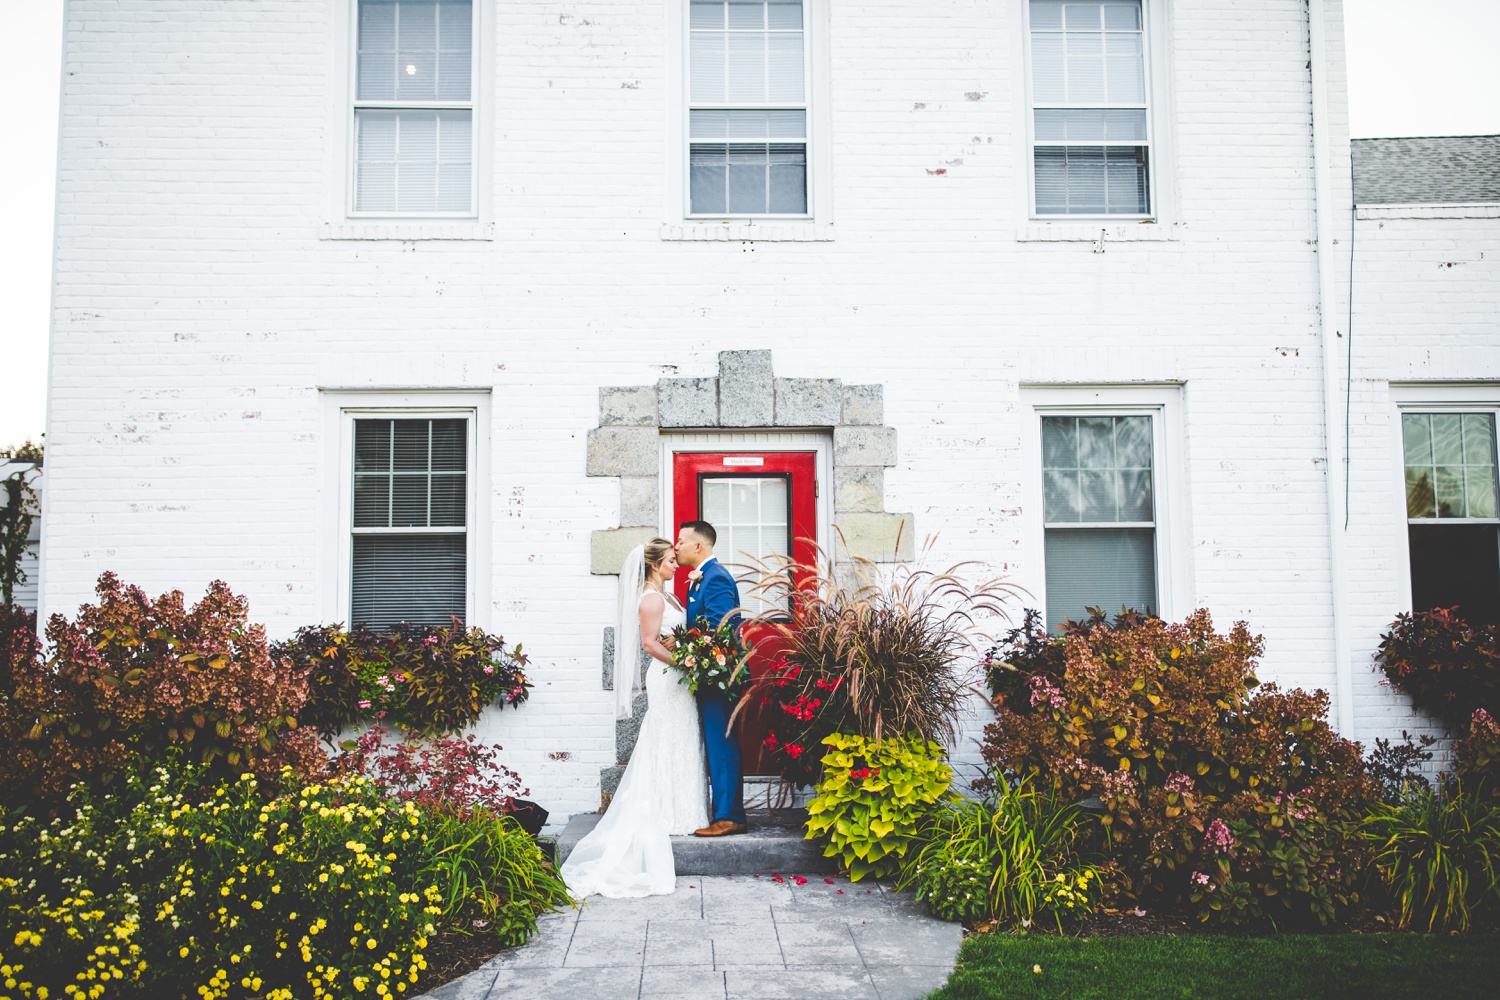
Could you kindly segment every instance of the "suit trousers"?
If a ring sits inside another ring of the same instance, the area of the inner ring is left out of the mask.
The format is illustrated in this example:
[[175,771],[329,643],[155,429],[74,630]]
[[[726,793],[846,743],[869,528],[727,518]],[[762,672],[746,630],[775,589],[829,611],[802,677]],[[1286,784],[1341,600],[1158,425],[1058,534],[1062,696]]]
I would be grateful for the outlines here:
[[723,692],[701,692],[698,697],[703,728],[712,797],[712,820],[728,819],[738,823],[746,822],[743,793],[741,752],[736,734],[725,734],[732,707]]

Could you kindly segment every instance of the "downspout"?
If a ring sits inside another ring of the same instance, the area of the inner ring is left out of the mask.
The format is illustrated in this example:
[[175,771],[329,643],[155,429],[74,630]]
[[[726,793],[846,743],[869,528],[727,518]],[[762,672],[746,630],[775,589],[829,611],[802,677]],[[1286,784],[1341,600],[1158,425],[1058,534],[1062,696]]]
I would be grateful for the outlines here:
[[1343,481],[1347,474],[1343,443],[1337,432],[1340,422],[1339,339],[1347,334],[1334,328],[1337,288],[1334,270],[1334,204],[1330,188],[1331,154],[1327,75],[1326,0],[1308,0],[1314,184],[1318,282],[1318,322],[1322,351],[1326,483],[1335,668],[1335,712],[1339,734],[1352,740],[1355,734],[1346,589],[1346,517]]

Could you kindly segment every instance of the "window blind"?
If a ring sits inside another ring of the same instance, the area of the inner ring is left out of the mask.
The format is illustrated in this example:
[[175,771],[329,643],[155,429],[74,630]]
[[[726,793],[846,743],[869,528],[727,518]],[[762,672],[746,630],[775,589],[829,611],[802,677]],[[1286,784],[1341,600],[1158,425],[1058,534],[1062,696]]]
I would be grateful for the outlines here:
[[1155,610],[1157,604],[1152,417],[1145,415],[1085,415],[1077,416],[1044,416],[1042,422],[1047,622],[1055,627],[1065,619],[1081,620],[1090,605],[1117,612],[1122,606],[1144,611]]
[[351,624],[380,628],[403,621],[415,624],[448,624],[450,615],[465,618],[467,583],[467,421],[463,419],[377,419],[354,420],[352,587]]
[[806,213],[807,129],[803,11],[801,0],[692,0],[690,7],[689,82],[689,198],[693,214],[777,215]]

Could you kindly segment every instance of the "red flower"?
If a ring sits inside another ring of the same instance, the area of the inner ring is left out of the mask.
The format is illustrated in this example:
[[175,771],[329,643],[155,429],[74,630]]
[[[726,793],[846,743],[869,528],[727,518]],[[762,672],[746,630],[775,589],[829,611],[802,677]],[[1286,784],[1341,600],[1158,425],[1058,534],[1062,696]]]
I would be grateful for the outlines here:
[[855,769],[851,769],[850,774],[851,778],[860,779],[870,778],[871,772],[870,768],[866,767],[865,768]]
[[794,876],[794,880],[795,884],[799,885],[803,885],[807,883],[808,879],[804,877],[800,876]]
[[791,743],[784,744],[785,751],[791,758],[795,759],[801,755],[804,751],[803,747],[799,745]]
[[764,746],[774,749],[779,742],[773,730],[770,730],[767,737],[763,741]]

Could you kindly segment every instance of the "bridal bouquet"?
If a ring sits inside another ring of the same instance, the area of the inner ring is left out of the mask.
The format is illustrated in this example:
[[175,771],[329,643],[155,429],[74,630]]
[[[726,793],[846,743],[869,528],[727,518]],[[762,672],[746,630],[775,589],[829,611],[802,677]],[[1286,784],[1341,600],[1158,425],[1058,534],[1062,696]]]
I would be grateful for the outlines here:
[[671,632],[673,664],[682,674],[680,680],[695,694],[704,689],[716,689],[724,692],[731,701],[735,700],[749,679],[745,663],[748,651],[731,625],[724,623],[714,630],[685,625],[676,628]]

